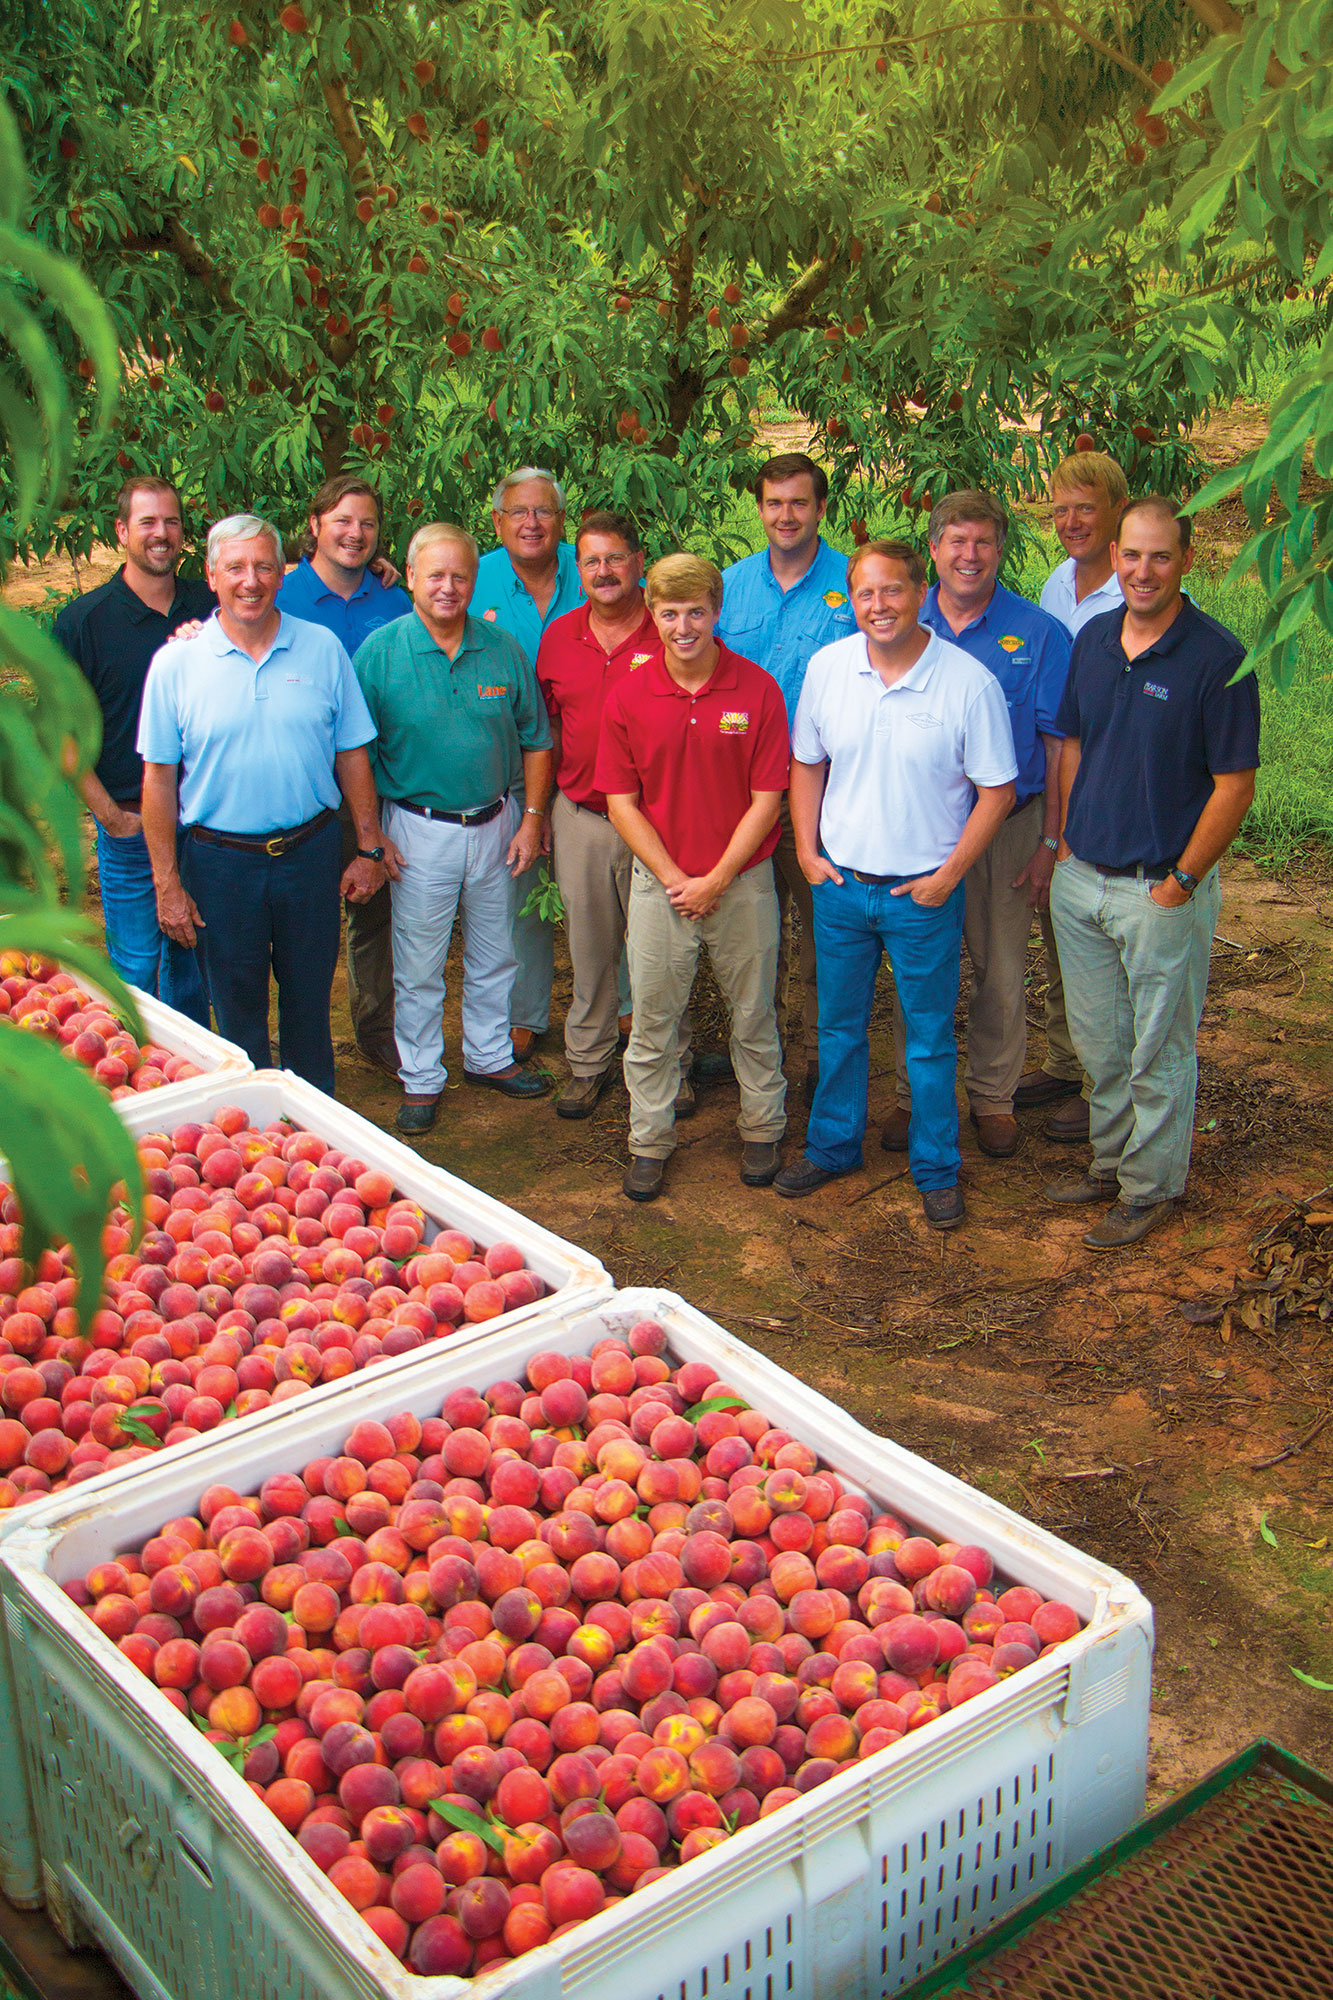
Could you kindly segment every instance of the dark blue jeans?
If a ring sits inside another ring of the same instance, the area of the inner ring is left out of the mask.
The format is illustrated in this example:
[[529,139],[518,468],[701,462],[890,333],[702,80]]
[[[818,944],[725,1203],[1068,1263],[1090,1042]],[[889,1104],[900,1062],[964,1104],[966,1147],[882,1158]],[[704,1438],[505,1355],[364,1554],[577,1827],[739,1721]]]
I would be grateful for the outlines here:
[[107,956],[122,979],[178,1010],[206,1029],[210,1026],[208,1002],[196,953],[174,944],[159,929],[154,885],[146,844],[140,831],[123,838],[110,836],[99,824],[95,836]]
[[869,1054],[868,1029],[881,953],[888,955],[905,1022],[907,1067],[912,1096],[909,1161],[914,1182],[922,1192],[955,1186],[960,1169],[954,1016],[959,987],[964,888],[961,882],[942,907],[928,908],[891,894],[892,884],[864,884],[845,869],[842,886],[826,880],[813,888],[819,1016],[819,1081],[807,1128],[806,1157],[819,1167],[842,1172],[860,1165],[868,1112]]
[[219,1032],[239,1045],[258,1068],[270,1067],[269,1010],[270,969],[277,985],[279,1040],[282,1064],[330,1095],[334,1090],[334,1062],[330,1023],[331,988],[338,957],[341,908],[339,895],[341,836],[336,816],[300,846],[279,857],[203,843],[186,831],[181,852],[181,880],[205,919],[199,945]]

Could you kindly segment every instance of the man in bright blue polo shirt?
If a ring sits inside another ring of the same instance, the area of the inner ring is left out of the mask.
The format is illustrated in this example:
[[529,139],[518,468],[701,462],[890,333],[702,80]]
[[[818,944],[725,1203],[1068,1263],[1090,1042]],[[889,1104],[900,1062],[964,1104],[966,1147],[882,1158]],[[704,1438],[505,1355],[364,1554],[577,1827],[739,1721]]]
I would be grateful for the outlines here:
[[[827,510],[828,482],[824,471],[804,453],[790,452],[771,457],[756,474],[753,487],[768,547],[723,570],[724,600],[717,635],[736,652],[762,666],[780,684],[791,728],[810,659],[816,650],[854,633],[857,628],[847,592],[847,558],[828,545],[818,532]],[[806,1063],[805,1094],[809,1102],[818,1076],[818,1009],[812,891],[798,863],[790,814],[784,794],[778,845],[772,858],[785,938],[779,989],[779,1024],[784,1036],[791,1011],[793,970],[798,981]],[[799,917],[801,936],[798,964],[791,967],[792,908]]]
[[[980,661],[999,681],[1008,707],[1018,767],[1015,804],[993,841],[967,873],[964,934],[973,971],[968,1009],[965,1087],[980,1150],[994,1158],[1013,1154],[1019,1139],[1012,1106],[1026,1051],[1025,958],[1034,910],[1046,908],[1058,830],[1058,741],[1054,721],[1068,666],[1069,640],[1058,622],[996,581],[1009,520],[991,494],[963,489],[945,497],[930,515],[929,542],[938,577],[921,611],[921,624]],[[899,1035],[899,1106],[882,1130],[886,1150],[907,1149],[909,1097]]]
[[[301,559],[281,584],[276,602],[280,612],[324,627],[338,639],[351,657],[372,631],[411,612],[411,600],[401,588],[384,582],[368,567],[375,559],[382,525],[379,495],[369,483],[350,474],[325,480],[311,499]],[[393,1030],[393,982],[390,897],[387,884],[364,904],[348,900],[346,911],[346,972],[353,1038],[367,1062],[397,1077],[398,1059]],[[346,803],[340,810],[344,866],[354,858],[358,838]]]
[[[392,890],[396,1018],[404,1099],[396,1120],[401,1131],[421,1134],[433,1125],[447,1074],[443,1058],[444,972],[455,915],[461,913],[463,932],[462,1042],[465,1080],[516,1097],[536,1097],[547,1089],[545,1078],[518,1066],[509,1038],[510,998],[516,967],[512,943],[512,883],[523,881],[540,851],[554,763],[550,729],[532,668],[511,635],[468,614],[477,568],[476,543],[466,532],[445,522],[418,528],[408,549],[407,576],[415,613],[371,636],[357,654],[355,668],[377,732],[373,763],[388,835],[402,855],[402,871]],[[514,762],[521,768],[527,802],[515,823],[506,807]]]
[[[154,657],[145,684],[137,748],[144,760],[143,827],[153,871],[161,929],[177,943],[200,950],[218,1027],[261,1068],[271,1064],[268,1026],[270,969],[277,979],[282,1062],[325,1092],[335,1088],[329,1002],[340,937],[339,891],[355,900],[369,898],[397,868],[397,855],[381,834],[368,753],[375,731],[344,648],[326,630],[279,613],[275,600],[283,572],[282,541],[271,524],[251,514],[216,522],[208,537],[207,576],[219,609],[190,640],[169,642]],[[359,852],[344,871],[336,806],[345,795],[354,816]],[[177,865],[177,788],[182,834]]]
[[[527,466],[507,474],[494,491],[491,516],[499,546],[480,559],[470,616],[511,634],[534,669],[541,637],[554,620],[580,605],[583,596],[574,548],[564,540],[565,502],[563,490],[549,469]],[[519,915],[534,880],[530,875],[515,878],[512,888],[514,948],[519,964],[511,999],[511,1029],[515,1059],[526,1060],[538,1036],[548,1028],[553,967],[553,926],[538,915]],[[509,833],[515,833],[525,808],[521,767],[510,772]],[[543,837],[549,851],[549,829]]]
[[1062,839],[1051,895],[1073,1041],[1091,1078],[1091,1164],[1082,1179],[1046,1188],[1048,1199],[1074,1203],[1115,1201],[1108,1214],[1082,1239],[1092,1249],[1127,1247],[1168,1219],[1184,1189],[1190,1159],[1197,1074],[1196,1044],[1220,903],[1219,865],[1252,803],[1259,755],[1259,699],[1254,673],[1234,680],[1246,656],[1241,641],[1184,597],[1180,584],[1191,563],[1190,521],[1164,496],[1151,495],[1127,504],[1112,548],[1125,608],[1090,621],[1077,638],[1060,711]]

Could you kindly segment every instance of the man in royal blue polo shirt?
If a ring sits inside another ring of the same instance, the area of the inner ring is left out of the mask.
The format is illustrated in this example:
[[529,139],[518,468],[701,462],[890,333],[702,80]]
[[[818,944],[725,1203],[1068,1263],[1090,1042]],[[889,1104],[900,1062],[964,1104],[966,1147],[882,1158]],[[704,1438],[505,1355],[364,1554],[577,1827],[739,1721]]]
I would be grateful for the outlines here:
[[[965,1086],[980,1151],[996,1158],[1014,1153],[1019,1137],[1012,1107],[1026,1052],[1026,954],[1033,914],[1046,908],[1058,832],[1058,743],[1054,721],[1068,666],[1069,640],[1059,623],[996,581],[1009,523],[1004,509],[991,495],[976,489],[948,494],[930,514],[929,542],[938,577],[921,612],[921,624],[981,662],[1000,683],[1008,708],[1018,766],[1015,803],[996,836],[966,874],[964,933],[973,974],[968,1006]],[[887,1150],[906,1150],[910,1112],[902,1037],[898,1035],[898,1108],[883,1127],[882,1142]]]
[[[375,561],[382,524],[379,496],[370,483],[349,474],[325,480],[311,499],[300,561],[285,577],[276,600],[279,611],[330,630],[351,658],[371,632],[411,612],[411,601],[401,588],[384,583],[368,566]],[[398,1056],[395,1041],[390,891],[387,882],[369,901],[346,903],[346,970],[352,1029],[357,1048],[370,1063],[397,1078]],[[355,856],[358,836],[346,801],[340,809],[344,868]]]
[[152,657],[180,625],[209,617],[216,600],[204,580],[180,580],[175,573],[185,539],[180,497],[168,481],[144,475],[127,480],[118,497],[115,528],[125,563],[113,579],[62,608],[54,623],[54,635],[89,681],[102,715],[102,743],[96,766],[81,783],[84,800],[96,823],[96,845],[107,954],[121,977],[208,1027],[209,1009],[195,952],[172,941],[159,927],[152,869],[140,819],[143,763],[135,745],[144,683]]
[[[756,474],[753,489],[768,547],[723,570],[724,598],[717,634],[726,644],[773,675],[783,694],[791,729],[809,661],[816,651],[855,632],[856,626],[847,591],[847,558],[822,539],[819,531],[827,510],[828,482],[824,470],[804,453],[790,452],[771,457]],[[806,1062],[805,1095],[809,1103],[818,1077],[818,1007],[812,891],[798,863],[790,812],[784,795],[773,866],[784,931],[784,970],[779,981],[779,1025],[786,1039],[787,1022],[797,1006],[792,984],[797,983]],[[800,922],[799,961],[791,966],[791,916],[794,909]]]
[[1165,497],[1153,495],[1128,503],[1112,551],[1126,606],[1094,620],[1078,635],[1060,711],[1062,840],[1050,899],[1075,1047],[1092,1081],[1089,1171],[1079,1180],[1046,1188],[1049,1199],[1076,1203],[1115,1200],[1108,1215],[1082,1238],[1090,1249],[1132,1245],[1169,1218],[1184,1188],[1190,1157],[1197,1072],[1196,1044],[1220,902],[1219,865],[1252,802],[1259,753],[1259,698],[1254,674],[1234,679],[1246,656],[1241,642],[1183,595],[1180,584],[1191,563],[1190,524]]

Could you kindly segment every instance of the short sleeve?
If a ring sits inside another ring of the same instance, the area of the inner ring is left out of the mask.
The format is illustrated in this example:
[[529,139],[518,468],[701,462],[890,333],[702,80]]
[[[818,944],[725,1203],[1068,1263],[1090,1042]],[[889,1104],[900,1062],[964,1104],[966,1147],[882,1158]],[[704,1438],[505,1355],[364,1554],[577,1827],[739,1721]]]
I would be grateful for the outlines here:
[[637,793],[641,788],[641,777],[631,750],[621,694],[622,683],[612,689],[604,708],[600,732],[595,775],[596,788],[607,795]]
[[1220,775],[1257,769],[1260,762],[1260,702],[1256,676],[1252,670],[1234,682],[1229,679],[1241,663],[1244,654],[1235,654],[1220,666],[1202,701],[1202,716],[1205,757],[1209,773]]
[[513,648],[513,668],[514,674],[512,708],[520,748],[526,751],[537,751],[551,748],[553,741],[544,704],[540,696],[534,671],[521,647],[515,642]]
[[818,716],[820,684],[826,677],[820,669],[823,656],[817,652],[810,662],[798,702],[791,737],[791,754],[797,761],[813,765],[825,761],[828,753],[821,736]]
[[156,653],[150,664],[143,691],[136,748],[145,762],[164,765],[179,765],[183,755],[183,739],[176,690],[178,676],[172,673],[167,657],[172,649],[169,645]]
[[1064,628],[1053,617],[1044,620],[1038,636],[1038,655],[1035,704],[1037,730],[1043,734],[1060,734],[1057,718],[1068,674],[1070,657],[1070,642]]
[[1003,691],[995,677],[987,674],[984,682],[970,702],[965,716],[963,738],[963,769],[973,785],[988,787],[1000,786],[1015,780],[1018,770],[1009,711]]
[[351,660],[340,642],[331,639],[336,654],[335,675],[335,754],[370,744],[375,739],[377,732]]
[[790,771],[791,747],[783,698],[776,681],[769,675],[763,672],[762,707],[759,731],[751,767],[750,782],[752,791],[784,791],[787,787]]
[[1063,737],[1081,738],[1082,733],[1079,695],[1080,665],[1086,656],[1088,643],[1083,632],[1074,639],[1065,686],[1056,712],[1055,732]]

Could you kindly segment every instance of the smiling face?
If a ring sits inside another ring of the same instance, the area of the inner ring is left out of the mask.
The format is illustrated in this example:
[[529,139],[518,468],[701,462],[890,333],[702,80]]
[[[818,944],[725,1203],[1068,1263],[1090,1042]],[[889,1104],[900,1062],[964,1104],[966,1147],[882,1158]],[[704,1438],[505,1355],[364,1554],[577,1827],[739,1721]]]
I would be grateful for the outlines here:
[[608,532],[592,531],[580,536],[577,558],[580,580],[586,597],[609,619],[626,614],[638,603],[643,571],[643,553],[631,551],[621,536]]
[[314,557],[340,570],[355,572],[362,570],[376,552],[379,530],[379,514],[374,500],[366,494],[347,494],[326,514],[309,516],[310,533],[315,542]]
[[539,566],[552,560],[564,533],[565,516],[549,483],[544,480],[529,480],[510,487],[504,496],[501,510],[492,512],[496,537],[516,565]]
[[664,648],[668,668],[678,667],[690,674],[711,661],[716,650],[713,632],[718,609],[706,596],[677,601],[658,601],[649,607]]
[[942,531],[938,542],[931,542],[930,549],[942,587],[960,605],[984,609],[994,591],[1003,545],[995,524],[987,520],[963,521],[947,525]]
[[926,583],[915,584],[904,564],[890,557],[871,555],[862,558],[856,568],[850,590],[851,602],[858,626],[874,648],[892,649],[907,642],[919,628],[918,619],[927,594]]
[[1067,555],[1082,563],[1095,563],[1106,555],[1116,529],[1118,509],[1108,495],[1095,488],[1071,486],[1055,490],[1052,497],[1053,523],[1058,538]]
[[282,556],[268,535],[259,535],[251,538],[226,540],[219,545],[215,561],[206,566],[207,581],[217,596],[221,613],[239,626],[260,627],[269,618],[285,571]]
[[813,551],[826,510],[827,503],[816,499],[813,479],[807,472],[778,480],[765,480],[758,504],[761,523],[773,553],[789,557]]
[[136,488],[130,497],[128,521],[116,521],[117,540],[124,551],[127,566],[151,577],[166,577],[174,572],[183,544],[183,525],[179,503],[170,488]]
[[406,579],[416,611],[428,625],[452,628],[459,626],[466,612],[476,582],[476,559],[467,544],[445,539],[429,542],[419,550],[416,561],[407,565]]
[[1193,547],[1182,549],[1180,527],[1175,518],[1156,507],[1131,507],[1121,521],[1118,540],[1111,544],[1111,556],[1127,606],[1136,619],[1147,622],[1173,615],[1180,599],[1182,579],[1193,563]]

